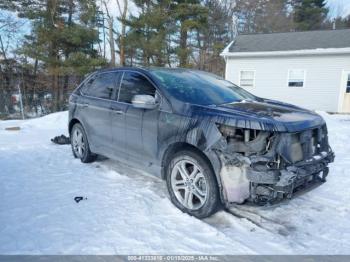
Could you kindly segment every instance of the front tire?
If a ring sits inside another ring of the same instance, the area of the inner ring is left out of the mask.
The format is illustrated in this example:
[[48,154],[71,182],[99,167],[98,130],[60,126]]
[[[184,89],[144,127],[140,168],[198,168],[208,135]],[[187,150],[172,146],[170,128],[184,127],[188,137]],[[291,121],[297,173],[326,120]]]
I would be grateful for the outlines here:
[[90,149],[87,137],[84,129],[80,123],[76,123],[73,127],[70,134],[72,150],[73,154],[75,158],[79,158],[83,163],[88,163],[92,162],[96,159],[96,155],[91,152]]
[[220,201],[217,182],[213,171],[211,167],[207,162],[208,160],[198,153],[191,150],[184,150],[175,154],[167,167],[166,178],[167,186],[172,203],[182,211],[198,218],[205,218],[215,213],[220,206]]

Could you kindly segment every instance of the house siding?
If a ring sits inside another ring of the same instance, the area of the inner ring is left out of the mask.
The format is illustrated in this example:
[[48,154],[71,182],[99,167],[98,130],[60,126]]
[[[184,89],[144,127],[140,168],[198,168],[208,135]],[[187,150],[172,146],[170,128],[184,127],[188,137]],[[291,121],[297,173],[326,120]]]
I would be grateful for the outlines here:
[[[258,96],[266,98],[279,100],[313,110],[322,110],[332,112],[338,112],[342,74],[343,70],[350,70],[350,54],[344,55],[306,56],[308,55],[289,57],[283,56],[251,58],[237,57],[228,57],[226,63],[226,79],[238,85],[239,85],[239,75],[241,70],[255,70],[255,86],[252,88],[245,88],[250,92]],[[305,81],[303,87],[288,87],[288,69],[306,69],[306,74]]]

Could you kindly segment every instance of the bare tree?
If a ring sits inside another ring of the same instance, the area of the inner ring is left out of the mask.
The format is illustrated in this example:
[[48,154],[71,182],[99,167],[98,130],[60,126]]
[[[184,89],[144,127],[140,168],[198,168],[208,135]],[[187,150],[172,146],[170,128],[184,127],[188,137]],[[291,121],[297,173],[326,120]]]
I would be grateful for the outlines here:
[[[102,36],[103,46],[103,58],[106,58],[106,33],[105,18],[105,14],[102,10],[100,13],[101,17],[102,15],[101,19],[101,23],[100,26],[102,27],[102,31],[103,37]],[[100,1],[100,6],[103,6],[103,0]],[[102,47],[99,48],[102,49]],[[101,53],[102,55],[102,52]]]
[[114,21],[113,17],[109,12],[107,4],[108,2],[104,0],[103,3],[105,7],[106,10],[109,34],[109,41],[110,49],[111,59],[110,63],[111,67],[114,67],[116,63],[115,48],[114,29],[113,30],[114,25]]
[[4,14],[6,13],[0,13],[0,57],[2,56],[5,61],[8,57],[7,53],[8,53],[11,46],[15,41],[16,37],[19,33],[19,29],[23,26],[24,22],[17,19],[14,18],[16,17],[9,15]]
[[116,0],[118,8],[119,14],[119,19],[121,23],[121,31],[119,39],[119,43],[120,59],[120,64],[123,66],[125,66],[125,41],[126,27],[126,23],[125,23],[127,16],[128,4],[128,0],[123,0],[123,10],[121,7],[120,0]]
[[12,92],[13,72],[14,72],[13,67],[15,60],[13,56],[11,56],[11,51],[15,48],[12,43],[16,43],[20,30],[19,30],[23,24],[23,21],[17,20],[14,16],[4,13],[0,12],[0,113],[9,113],[11,110],[11,106],[10,99]]

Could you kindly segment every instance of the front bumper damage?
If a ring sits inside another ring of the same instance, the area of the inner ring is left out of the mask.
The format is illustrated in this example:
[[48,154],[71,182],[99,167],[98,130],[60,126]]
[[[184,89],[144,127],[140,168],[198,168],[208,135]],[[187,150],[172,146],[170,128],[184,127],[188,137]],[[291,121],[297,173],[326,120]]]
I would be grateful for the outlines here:
[[220,159],[221,163],[220,179],[221,179],[223,197],[226,205],[248,201],[260,205],[273,204],[286,198],[291,198],[296,194],[307,190],[325,182],[329,171],[328,164],[334,161],[334,154],[328,143],[327,127],[324,125],[320,127],[296,133],[284,133],[249,130],[226,130],[221,127],[220,131],[223,135],[219,142],[212,148]]
[[316,159],[313,158],[308,161],[304,161],[288,166],[284,169],[265,172],[256,170],[250,167],[247,167],[247,178],[250,182],[250,200],[258,204],[272,203],[283,199],[284,198],[292,198],[293,194],[299,191],[303,191],[325,182],[329,171],[328,164],[334,160],[334,153],[330,150],[328,153],[324,152],[320,155],[315,155]]

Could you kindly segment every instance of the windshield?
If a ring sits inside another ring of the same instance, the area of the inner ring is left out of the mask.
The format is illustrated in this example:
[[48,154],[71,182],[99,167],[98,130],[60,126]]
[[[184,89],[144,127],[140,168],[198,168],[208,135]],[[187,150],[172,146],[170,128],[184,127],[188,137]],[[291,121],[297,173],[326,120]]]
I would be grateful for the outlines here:
[[213,74],[199,71],[192,70],[178,69],[174,70],[170,69],[150,69],[151,74],[158,79],[162,85],[172,96],[181,101],[193,104],[204,105],[217,105],[238,102],[245,100],[256,100],[256,97],[243,89]]

